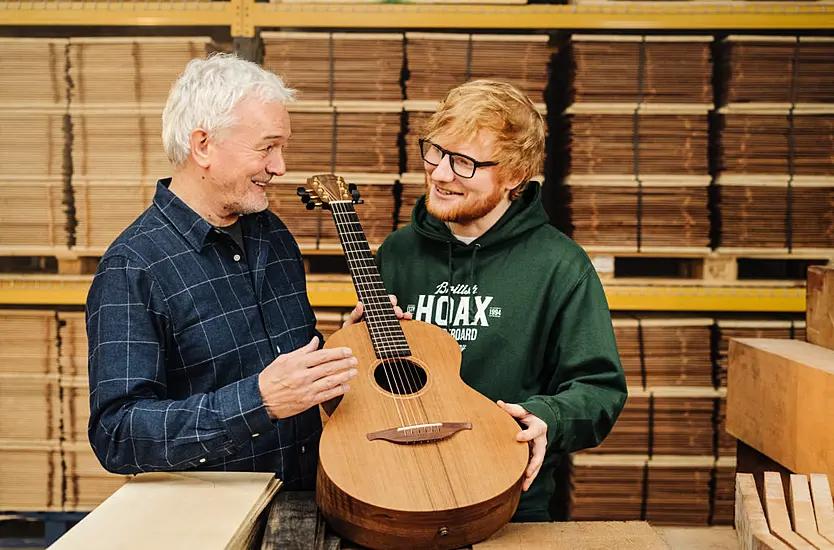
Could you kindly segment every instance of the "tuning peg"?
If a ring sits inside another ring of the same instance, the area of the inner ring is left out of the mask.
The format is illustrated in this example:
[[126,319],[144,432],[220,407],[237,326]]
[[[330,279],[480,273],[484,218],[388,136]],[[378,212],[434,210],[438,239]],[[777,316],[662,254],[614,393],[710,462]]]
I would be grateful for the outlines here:
[[351,193],[351,196],[353,200],[353,202],[358,202],[360,198],[360,193],[358,190],[354,189]]
[[348,186],[348,191],[352,193],[354,191],[358,188],[357,187],[355,184],[351,183]]
[[309,194],[305,194],[301,195],[301,202],[304,203],[309,204],[311,199],[311,198]]
[[297,193],[297,195],[302,196],[308,193],[308,192],[303,186],[299,186],[296,191]]
[[306,202],[306,207],[308,210],[312,210],[315,209],[315,205],[316,206],[314,202]]

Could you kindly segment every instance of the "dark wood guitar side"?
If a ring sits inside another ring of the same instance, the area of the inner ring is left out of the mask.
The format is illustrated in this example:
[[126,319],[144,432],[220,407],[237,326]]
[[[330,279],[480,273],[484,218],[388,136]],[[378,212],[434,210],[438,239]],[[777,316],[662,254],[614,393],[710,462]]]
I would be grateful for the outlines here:
[[316,496],[318,505],[329,524],[344,537],[373,549],[453,549],[482,541],[504,526],[514,514],[520,497],[522,478],[529,456],[528,444],[516,440],[520,425],[493,402],[464,383],[460,377],[461,350],[455,339],[447,331],[423,321],[397,321],[352,205],[359,197],[334,175],[320,175],[308,182],[312,189],[298,189],[308,203],[325,204],[332,210],[358,295],[365,305],[366,321],[340,330],[329,338],[325,347],[350,346],[359,362],[359,374],[324,427],[320,446]]

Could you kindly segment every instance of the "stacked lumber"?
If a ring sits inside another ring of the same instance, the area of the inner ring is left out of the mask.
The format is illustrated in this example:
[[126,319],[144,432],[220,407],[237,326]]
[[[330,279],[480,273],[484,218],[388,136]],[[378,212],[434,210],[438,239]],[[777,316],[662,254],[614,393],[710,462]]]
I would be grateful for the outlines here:
[[54,311],[24,310],[4,310],[0,320],[0,427],[0,503],[0,509],[20,511],[61,509],[61,411],[58,366],[58,334]]
[[264,67],[280,76],[288,86],[298,91],[297,96],[300,101],[324,104],[347,102],[399,101],[403,98],[400,81],[403,64],[403,48],[404,36],[400,33],[364,33],[288,32],[262,32],[264,44]]
[[431,33],[418,33],[408,32],[406,36],[406,55],[408,62],[408,78],[405,83],[407,100],[441,101],[450,89],[471,80],[482,79],[495,79],[513,84],[530,97],[534,103],[541,103],[547,83],[547,67],[551,54],[547,35],[506,35]]
[[683,113],[633,114],[620,109],[607,113],[589,113],[585,106],[576,103],[567,113],[570,127],[571,174],[563,181],[568,187],[568,205],[573,230],[572,237],[584,246],[619,247],[636,250],[648,247],[681,247],[705,249],[709,246],[710,223],[708,206],[707,121],[706,110],[699,114]]
[[654,456],[648,462],[646,518],[650,523],[658,525],[679,525],[702,526],[708,524],[711,501],[710,486],[715,460],[711,457],[663,456]]
[[713,418],[719,394],[711,388],[653,388],[652,393],[653,400],[652,441],[651,453],[655,455],[683,455],[697,457],[714,456],[715,427]]
[[781,474],[775,471],[765,471],[760,477],[749,473],[737,473],[735,481],[735,526],[741,548],[805,549],[834,548],[834,505],[832,501],[828,475],[815,473],[807,474]]
[[[313,248],[337,250],[341,248],[333,217],[330,211],[318,209],[309,212],[301,202],[296,190],[300,186],[306,186],[307,176],[289,173],[267,188],[271,211],[276,213],[287,226],[300,246],[309,249]],[[394,228],[394,210],[395,206],[394,187],[397,175],[358,173],[339,173],[344,176],[347,182],[356,184],[364,203],[354,206],[368,241],[372,247],[377,247]]]
[[822,346],[829,349],[834,349],[834,303],[834,266],[813,266],[808,269],[806,291],[806,325],[807,341],[815,345]]
[[834,202],[834,177],[821,177],[805,178],[798,176],[792,180],[787,176],[728,175],[719,177],[716,182],[719,187],[719,202],[721,225],[721,247],[732,248],[799,249],[814,250],[834,248],[834,222],[829,215]]
[[641,519],[643,515],[644,488],[647,458],[643,456],[605,455],[592,455],[585,453],[579,453],[572,456],[570,517],[571,521],[597,521],[604,518],[610,521],[624,521]]
[[170,166],[162,146],[161,131],[161,114],[170,89],[189,61],[206,56],[214,47],[209,37],[120,37],[116,38],[71,38],[69,44],[69,78],[72,83],[70,102],[73,174],[71,182],[77,222],[74,247],[81,253],[99,254],[151,203],[157,180],[170,175]]
[[572,66],[570,82],[573,102],[582,103],[640,103],[713,104],[711,47],[712,37],[708,36],[574,35],[568,45]]
[[570,221],[566,226],[573,239],[585,246],[644,252],[653,247],[693,248],[705,250],[710,246],[710,223],[708,206],[709,166],[709,113],[713,106],[711,87],[712,65],[708,38],[683,36],[618,36],[573,35],[561,60],[567,60],[568,88],[557,138],[569,152],[569,160],[559,168],[565,175],[567,210]]
[[693,387],[713,387],[713,378],[710,345],[713,320],[709,318],[668,318],[642,317],[631,319],[614,319],[613,323],[619,352],[629,385],[640,385],[648,388],[672,386]]
[[67,147],[66,116],[68,94],[66,81],[68,40],[64,39],[0,38],[0,64],[4,69],[0,75],[0,198],[4,206],[0,221],[4,229],[0,234],[0,252],[28,251],[34,254],[54,254],[57,249],[66,249],[68,245],[68,216],[64,200],[64,182],[70,172],[65,157]]
[[712,524],[723,525],[732,525],[734,520],[735,491],[736,460],[734,455],[726,457],[719,457],[716,462],[715,475],[715,491],[713,511]]
[[[257,536],[257,520],[282,484],[273,474],[248,472],[182,472],[177,473],[145,473],[133,477],[58,540],[51,548],[58,550],[65,548],[138,548],[150,545],[163,546],[174,544],[178,547],[217,549],[248,549]],[[183,527],[200,523],[200,529]],[[107,537],[100,536],[103,531],[110,533]],[[141,517],[145,521],[137,522],[135,517]],[[148,529],[146,525],[154,525],[155,529]]]
[[721,70],[723,74],[721,91],[726,103],[766,103],[781,104],[804,103],[834,103],[834,40],[830,37],[731,35],[721,40],[722,56]]

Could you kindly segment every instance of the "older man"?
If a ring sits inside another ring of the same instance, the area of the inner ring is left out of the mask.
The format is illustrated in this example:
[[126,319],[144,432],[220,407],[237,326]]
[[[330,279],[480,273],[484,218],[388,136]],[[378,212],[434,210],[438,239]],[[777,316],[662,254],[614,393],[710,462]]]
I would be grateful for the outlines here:
[[197,469],[277,472],[289,489],[313,489],[321,424],[317,404],[342,396],[356,372],[350,348],[323,349],[305,287],[305,276],[299,248],[283,223],[267,209],[266,187],[270,180],[285,173],[283,150],[292,134],[287,106],[295,96],[276,75],[228,54],[190,62],[172,89],[162,116],[164,148],[173,166],[173,177],[159,180],[152,205],[114,241],[102,259],[87,299],[91,417],[88,432],[95,454],[109,471],[126,474],[148,471]]

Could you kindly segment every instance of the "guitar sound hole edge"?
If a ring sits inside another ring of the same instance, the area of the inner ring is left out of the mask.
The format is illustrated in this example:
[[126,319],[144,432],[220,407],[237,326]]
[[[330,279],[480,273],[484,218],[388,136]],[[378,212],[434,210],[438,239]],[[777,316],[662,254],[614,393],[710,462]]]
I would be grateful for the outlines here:
[[404,398],[416,396],[428,386],[428,373],[426,369],[411,357],[407,358],[390,358],[382,359],[375,363],[369,372],[371,378],[377,390],[386,395],[397,398]]

